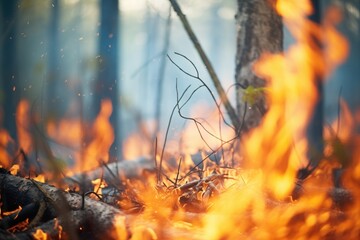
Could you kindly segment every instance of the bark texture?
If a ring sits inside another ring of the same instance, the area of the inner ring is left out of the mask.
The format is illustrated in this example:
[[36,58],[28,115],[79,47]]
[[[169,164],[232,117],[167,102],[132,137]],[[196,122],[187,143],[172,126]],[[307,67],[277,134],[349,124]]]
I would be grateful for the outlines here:
[[263,0],[238,0],[238,10],[236,16],[237,26],[238,30],[237,41],[236,68],[235,76],[237,85],[236,97],[237,103],[237,112],[239,116],[243,116],[246,107],[246,113],[243,128],[246,131],[256,126],[260,123],[261,119],[267,108],[264,96],[259,97],[253,106],[246,104],[243,97],[244,93],[241,86],[247,87],[250,86],[257,88],[265,86],[265,81],[255,75],[252,68],[253,63],[265,52],[269,52],[274,53],[282,51],[283,47],[283,30],[282,19],[273,8],[273,1]]
[[[17,214],[21,217],[29,218],[28,231],[17,234],[10,234],[5,231],[11,226],[14,219],[8,218],[1,219],[0,224],[0,239],[10,239],[13,237],[17,239],[31,239],[31,235],[38,229],[42,230],[46,233],[53,239],[58,239],[60,234],[65,234],[63,239],[85,239],[87,235],[92,239],[114,239],[114,217],[124,215],[121,211],[103,202],[92,199],[88,197],[84,197],[76,193],[62,191],[53,186],[35,181],[14,176],[6,173],[6,170],[0,168],[0,178],[1,208],[2,213],[14,210],[21,206],[23,209]],[[61,228],[53,227],[61,224]],[[126,228],[124,221],[124,229]]]

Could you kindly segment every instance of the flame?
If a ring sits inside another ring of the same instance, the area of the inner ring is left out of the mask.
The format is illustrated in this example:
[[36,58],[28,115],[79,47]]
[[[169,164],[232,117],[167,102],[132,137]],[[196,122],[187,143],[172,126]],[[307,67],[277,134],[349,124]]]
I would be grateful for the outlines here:
[[11,170],[9,170],[12,175],[17,175],[18,171],[19,171],[20,167],[18,164],[14,164],[10,169]]
[[115,239],[119,239],[120,240],[124,239],[128,239],[128,233],[126,229],[126,217],[122,215],[117,215],[114,220],[115,232]]
[[142,156],[148,156],[151,152],[153,147],[150,141],[143,136],[142,134],[138,133],[133,133],[124,141],[123,146],[124,151],[123,156],[124,154],[124,159],[128,160],[135,159]]
[[56,123],[54,121],[50,121],[47,125],[47,133],[51,138],[56,140],[57,142],[70,146],[74,146],[78,148],[80,145],[82,137],[82,125],[80,120],[78,119],[62,119]]
[[[316,89],[316,81],[326,78],[336,66],[344,60],[348,52],[347,41],[338,33],[333,25],[339,21],[339,13],[337,9],[331,8],[322,27],[315,24],[305,17],[313,12],[310,1],[301,1],[278,0],[276,4],[277,11],[281,14],[297,42],[282,54],[264,54],[254,66],[255,73],[267,80],[267,100],[270,106],[260,126],[244,137],[243,146],[246,162],[246,168],[259,170],[246,181],[242,181],[241,176],[237,176],[239,183],[217,198],[205,219],[206,239],[237,239],[242,238],[253,239],[283,239],[304,237],[317,239],[331,235],[330,215],[332,203],[327,194],[321,187],[328,187],[325,182],[329,182],[324,176],[326,169],[317,171],[318,177],[308,181],[304,186],[308,191],[303,198],[296,202],[287,199],[294,187],[297,170],[306,163],[306,154],[307,144],[305,130],[312,113],[314,105],[318,97]],[[219,222],[227,222],[219,227]],[[312,187],[319,186],[319,190]],[[344,44],[339,48],[339,43]],[[320,232],[316,235],[313,231]]]
[[19,205],[18,208],[12,211],[6,212],[4,212],[0,215],[3,216],[8,216],[13,214],[16,213],[16,216],[14,218],[15,220],[18,216],[18,215],[22,209],[21,205],[20,207]]
[[97,178],[99,179],[92,180],[91,183],[92,183],[94,188],[93,191],[94,192],[99,195],[103,194],[102,193],[102,189],[106,187],[107,185],[107,184],[103,179]]
[[29,102],[25,100],[21,100],[18,105],[17,108],[16,114],[17,130],[19,144],[22,149],[27,153],[31,151],[32,145],[32,138],[30,132],[30,120],[29,122],[30,116],[30,111],[29,113],[30,107]]
[[39,175],[33,178],[33,180],[43,183],[45,183],[45,175],[43,174],[39,174]]
[[9,145],[13,144],[14,141],[12,139],[7,131],[3,129],[0,129],[0,167],[4,167],[5,168],[9,166],[11,159],[11,157],[9,153],[8,154],[8,149]]
[[[109,150],[114,140],[114,133],[113,128],[110,122],[110,117],[112,113],[112,102],[108,99],[106,99],[101,102],[100,111],[98,115],[92,124],[85,123],[80,120],[75,118],[71,119],[63,119],[56,123],[52,121],[47,124],[47,134],[57,142],[70,147],[75,151],[74,153],[75,165],[69,168],[68,173],[91,170],[99,166],[100,161],[108,162],[109,158]],[[89,139],[88,144],[84,146],[84,138]]]
[[40,240],[46,240],[48,239],[47,234],[40,229],[37,229],[35,233],[34,233],[31,235],[35,238],[33,239]]
[[75,170],[80,171],[78,170],[85,171],[90,170],[98,166],[100,161],[108,162],[109,158],[109,150],[111,146],[114,141],[114,133],[113,128],[109,120],[112,113],[112,105],[111,100],[107,99],[102,100],[99,114],[95,120],[91,128],[91,134],[93,138],[83,151],[82,161],[77,161],[77,165],[75,166]]
[[[334,24],[339,22],[339,11],[335,8],[330,8],[325,18],[325,23],[323,27],[316,25],[305,17],[312,12],[310,1],[299,3],[295,1],[277,1],[277,9],[292,32],[297,39],[297,43],[289,48],[287,52],[283,54],[272,55],[266,54],[255,64],[254,69],[258,75],[268,80],[268,101],[271,106],[263,121],[262,125],[246,138],[245,145],[247,159],[257,159],[250,162],[251,167],[260,167],[268,173],[264,175],[264,181],[276,196],[280,198],[287,196],[293,187],[293,182],[297,169],[303,164],[300,159],[305,159],[304,155],[306,147],[305,129],[313,110],[313,106],[317,99],[316,80],[324,78],[339,64],[346,58],[348,51],[347,42],[335,29]],[[262,146],[265,151],[258,151],[258,146]],[[326,49],[322,50],[318,43]],[[344,45],[339,47],[339,42]],[[304,4],[301,8],[299,4]],[[323,55],[325,50],[325,58]]]
[[149,227],[143,226],[138,226],[133,229],[133,234],[131,239],[134,240],[145,240],[143,239],[151,240],[155,240],[159,239],[153,229]]

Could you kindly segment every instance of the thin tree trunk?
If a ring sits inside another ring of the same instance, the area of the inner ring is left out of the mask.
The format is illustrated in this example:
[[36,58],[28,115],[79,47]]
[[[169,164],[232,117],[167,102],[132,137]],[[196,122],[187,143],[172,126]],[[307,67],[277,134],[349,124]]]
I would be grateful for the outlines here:
[[0,37],[0,52],[1,50],[0,58],[0,62],[2,70],[2,73],[0,81],[1,85],[0,92],[0,101],[1,105],[0,114],[0,128],[6,129],[14,140],[17,140],[16,127],[16,120],[15,118],[16,108],[20,98],[21,87],[19,85],[16,62],[16,21],[17,23],[16,16],[18,1],[14,0],[15,1],[0,1],[0,13],[2,29]]
[[59,22],[60,8],[58,0],[52,0],[51,5],[51,13],[49,27],[49,36],[48,55],[49,59],[48,64],[48,72],[46,90],[47,97],[46,98],[46,119],[57,119],[62,116],[64,112],[58,110],[65,108],[60,100],[60,92],[63,92],[58,88],[62,87],[59,84],[59,52]]
[[[308,152],[308,156],[310,163],[313,167],[317,166],[323,155],[323,95],[323,86],[321,76],[316,76],[315,82],[317,89],[318,98],[315,104],[313,114],[307,127],[308,141],[308,145],[309,147]],[[314,11],[312,15],[308,18],[316,24],[321,24],[320,4],[320,0],[312,0],[313,7]],[[319,49],[323,48],[319,45]]]
[[252,0],[250,1],[238,0],[238,10],[236,16],[238,29],[236,63],[236,70],[235,77],[237,85],[236,97],[237,107],[237,112],[238,116],[243,116],[246,107],[246,112],[243,129],[248,130],[256,126],[260,123],[262,116],[267,108],[264,96],[260,96],[258,100],[252,105],[244,102],[244,92],[241,86],[246,88],[250,86],[257,88],[265,86],[264,80],[255,75],[252,69],[253,63],[265,52],[269,52],[273,53],[282,51],[283,47],[283,27],[281,18],[272,7],[271,1],[265,0]]
[[118,45],[119,37],[119,4],[118,0],[100,0],[100,25],[99,52],[100,57],[99,62],[98,77],[95,84],[94,97],[95,104],[94,105],[94,112],[98,115],[101,106],[101,102],[106,99],[110,99],[113,105],[112,114],[110,118],[110,121],[114,130],[115,139],[110,149],[110,155],[116,159],[122,157],[121,140],[119,133],[120,108],[119,107],[119,93],[120,91],[119,86],[120,82],[118,78],[119,66],[119,43]]

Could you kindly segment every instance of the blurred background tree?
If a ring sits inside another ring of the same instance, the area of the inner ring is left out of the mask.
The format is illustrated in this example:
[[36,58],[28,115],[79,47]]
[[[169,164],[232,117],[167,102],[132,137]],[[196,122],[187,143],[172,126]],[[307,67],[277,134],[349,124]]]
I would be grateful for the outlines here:
[[16,120],[15,116],[17,104],[19,103],[21,94],[21,88],[19,84],[21,80],[18,73],[19,70],[17,62],[19,55],[17,49],[17,38],[18,32],[17,27],[18,15],[18,7],[19,1],[6,1],[2,0],[0,3],[0,22],[2,23],[1,27],[0,44],[0,65],[1,69],[0,80],[1,87],[0,92],[0,127],[6,128],[11,137],[15,140],[17,139],[16,130]]
[[100,10],[99,35],[98,50],[98,60],[97,77],[95,81],[94,88],[92,115],[93,115],[93,121],[100,111],[101,102],[107,99],[111,101],[113,105],[110,120],[115,132],[115,138],[109,154],[117,159],[122,157],[122,150],[120,137],[121,133],[119,129],[121,123],[120,111],[121,108],[120,103],[120,80],[119,73],[121,68],[120,59],[120,38],[119,33],[120,33],[119,0],[100,0],[99,4]]

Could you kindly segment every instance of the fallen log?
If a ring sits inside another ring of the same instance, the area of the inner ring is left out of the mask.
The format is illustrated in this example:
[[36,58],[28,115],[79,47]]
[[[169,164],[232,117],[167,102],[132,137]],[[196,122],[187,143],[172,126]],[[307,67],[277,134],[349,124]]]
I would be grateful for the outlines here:
[[[63,191],[53,186],[33,180],[10,175],[5,169],[0,169],[0,177],[1,213],[17,210],[20,205],[23,208],[17,213],[17,217],[24,219],[28,213],[29,222],[26,231],[17,233],[18,232],[11,233],[7,231],[13,224],[17,224],[14,217],[9,216],[1,219],[0,222],[1,229],[0,234],[1,239],[14,239],[14,237],[21,239],[32,239],[32,235],[38,229],[40,229],[51,237],[51,239],[82,239],[88,235],[93,239],[120,239],[116,236],[115,221],[120,215],[123,220],[122,226],[116,226],[122,228],[123,237],[125,238],[128,233],[126,229],[126,218],[120,210],[107,204],[76,193]],[[57,228],[53,226],[62,226]]]

